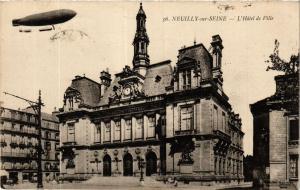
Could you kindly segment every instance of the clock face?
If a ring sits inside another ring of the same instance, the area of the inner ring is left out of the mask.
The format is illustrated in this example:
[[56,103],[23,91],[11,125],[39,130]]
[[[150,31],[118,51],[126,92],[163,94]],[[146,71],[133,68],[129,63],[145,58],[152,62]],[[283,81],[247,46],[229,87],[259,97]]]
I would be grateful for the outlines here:
[[131,90],[130,86],[126,86],[126,88],[125,86],[123,92],[125,96],[126,96],[130,95],[131,91]]

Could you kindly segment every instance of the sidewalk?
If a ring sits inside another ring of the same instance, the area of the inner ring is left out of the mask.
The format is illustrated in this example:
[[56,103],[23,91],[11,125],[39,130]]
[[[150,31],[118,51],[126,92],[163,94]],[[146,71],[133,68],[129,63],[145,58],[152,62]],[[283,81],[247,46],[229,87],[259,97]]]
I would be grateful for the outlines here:
[[[80,182],[72,182],[74,183],[66,182],[61,184],[57,184],[49,183],[44,182],[44,189],[101,189],[114,190],[118,189],[139,190],[137,189],[148,190],[152,189],[159,190],[159,189],[166,190],[175,190],[173,189],[180,190],[210,190],[233,189],[248,189],[251,187],[251,183],[245,183],[237,185],[225,185],[205,186],[201,186],[192,184],[188,184],[178,183],[178,186],[176,187],[172,184],[165,184],[162,182],[156,181],[154,177],[146,177],[143,186],[140,185],[139,177],[104,177],[94,177],[86,181]],[[4,186],[8,189],[36,189],[36,183],[24,183],[23,184],[19,184],[12,186]]]

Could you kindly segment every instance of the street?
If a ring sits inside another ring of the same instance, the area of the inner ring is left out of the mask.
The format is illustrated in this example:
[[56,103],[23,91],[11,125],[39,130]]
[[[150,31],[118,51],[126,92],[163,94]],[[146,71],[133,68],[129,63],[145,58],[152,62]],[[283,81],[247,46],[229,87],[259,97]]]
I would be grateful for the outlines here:
[[[153,178],[145,178],[144,186],[141,186],[138,177],[94,177],[89,180],[81,182],[72,182],[74,183],[66,182],[59,184],[50,182],[48,183],[44,182],[44,188],[47,189],[106,189],[108,190],[113,189],[128,189],[132,190],[139,189],[147,190],[154,189],[159,189],[170,190],[175,188],[179,190],[189,189],[190,190],[213,190],[230,188],[231,189],[251,189],[251,183],[245,183],[238,185],[226,185],[204,186],[200,186],[196,184],[188,184],[178,183],[178,186],[176,187],[172,184],[166,184],[157,181]],[[11,186],[5,186],[5,188],[10,189],[35,189],[37,184],[31,183],[22,183],[24,184],[19,184]]]

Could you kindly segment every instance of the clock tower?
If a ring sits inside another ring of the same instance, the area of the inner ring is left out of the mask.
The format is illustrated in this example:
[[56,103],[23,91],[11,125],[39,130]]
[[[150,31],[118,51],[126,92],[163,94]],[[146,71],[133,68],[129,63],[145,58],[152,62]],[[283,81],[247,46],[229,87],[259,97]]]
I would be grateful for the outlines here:
[[136,32],[133,43],[134,48],[133,65],[133,70],[137,72],[143,76],[145,76],[147,67],[148,66],[150,62],[148,52],[149,39],[147,34],[146,31],[146,25],[145,27],[146,21],[146,15],[143,9],[142,4],[141,2],[140,4],[140,8],[136,17],[137,26],[136,31]]

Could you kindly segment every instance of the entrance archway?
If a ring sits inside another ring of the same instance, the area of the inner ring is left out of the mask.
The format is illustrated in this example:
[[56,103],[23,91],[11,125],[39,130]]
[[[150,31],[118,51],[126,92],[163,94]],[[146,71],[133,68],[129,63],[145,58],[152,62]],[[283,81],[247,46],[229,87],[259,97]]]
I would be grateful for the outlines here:
[[123,175],[126,176],[132,176],[133,174],[133,159],[131,155],[132,154],[126,153],[128,154],[124,155],[123,160]]
[[157,158],[156,154],[152,151],[148,153],[147,152],[146,159],[146,176],[151,176],[153,174],[157,173]]
[[111,176],[111,159],[109,155],[105,155],[103,159],[103,176]]

